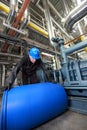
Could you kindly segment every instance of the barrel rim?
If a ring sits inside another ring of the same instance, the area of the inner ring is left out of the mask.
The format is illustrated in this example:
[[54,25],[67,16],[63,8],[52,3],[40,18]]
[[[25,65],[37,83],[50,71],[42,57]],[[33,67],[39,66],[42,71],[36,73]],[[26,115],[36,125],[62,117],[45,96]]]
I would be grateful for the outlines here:
[[6,112],[7,108],[6,110],[7,106],[7,100],[8,90],[5,90],[2,97],[1,111],[1,121],[0,122],[1,130],[5,130],[6,128]]

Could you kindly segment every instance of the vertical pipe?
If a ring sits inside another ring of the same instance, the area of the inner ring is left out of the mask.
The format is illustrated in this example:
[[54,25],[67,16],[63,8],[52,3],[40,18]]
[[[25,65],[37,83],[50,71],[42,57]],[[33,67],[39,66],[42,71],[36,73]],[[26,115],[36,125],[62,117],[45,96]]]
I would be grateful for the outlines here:
[[67,14],[71,11],[70,10],[66,1],[67,0],[62,0],[64,5],[66,15],[69,15]]
[[2,70],[2,86],[4,86],[5,80],[5,65],[1,66],[3,67]]
[[54,46],[54,44],[51,40],[52,37],[54,37],[54,34],[52,22],[50,15],[49,7],[48,2],[47,0],[43,0],[43,5],[45,10],[44,11],[45,16],[46,20],[47,27],[49,35],[50,44],[53,46]]
[[[45,0],[43,1],[43,6],[44,6],[44,8],[45,9],[44,12],[45,12],[45,18],[46,18],[47,28],[48,29],[48,34],[49,34],[49,41],[50,41],[51,46],[53,46],[55,51],[55,60],[56,60],[56,65],[57,65],[57,68],[56,69],[58,69],[58,60],[57,60],[57,53],[56,52],[58,51],[56,50],[56,44],[53,43],[53,41],[51,40],[52,39],[52,37],[55,37],[54,30],[53,30],[53,24],[52,24],[52,20],[50,15],[49,4],[48,4],[48,0]],[[57,81],[57,79],[55,78],[55,81]],[[55,73],[55,72],[54,73]],[[55,74],[56,75],[56,74]]]
[[[17,76],[14,82],[14,86],[18,85],[17,84]],[[15,67],[14,65],[12,68],[12,71]]]

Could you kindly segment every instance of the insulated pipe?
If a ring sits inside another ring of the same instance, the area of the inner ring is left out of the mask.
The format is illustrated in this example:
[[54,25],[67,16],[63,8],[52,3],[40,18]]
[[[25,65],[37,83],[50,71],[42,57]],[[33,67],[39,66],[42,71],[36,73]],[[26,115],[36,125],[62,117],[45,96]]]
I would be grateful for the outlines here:
[[[48,32],[44,30],[35,24],[31,22],[27,22],[29,23],[27,25],[31,28],[35,30],[45,36],[48,37]],[[10,10],[8,6],[7,6],[1,2],[0,3],[0,9],[6,13],[8,14]]]
[[18,86],[8,91],[6,90],[3,95],[2,102],[1,111],[0,115],[1,114],[0,130],[30,130],[35,127],[61,114],[67,109],[67,96],[64,89],[60,84],[56,84],[47,82],[48,83],[40,83],[28,85],[20,86],[20,87]]
[[4,4],[1,2],[0,3],[0,10],[4,11],[5,13],[9,13],[10,11],[9,7]]
[[77,6],[74,10],[73,9],[67,17],[66,20],[65,25],[64,25],[68,33],[69,31],[69,34],[72,30],[73,25],[78,21],[87,15],[87,0],[83,1],[79,6]]
[[47,37],[48,37],[48,32],[47,32],[35,24],[31,22],[29,22],[28,25],[30,27],[43,35]]

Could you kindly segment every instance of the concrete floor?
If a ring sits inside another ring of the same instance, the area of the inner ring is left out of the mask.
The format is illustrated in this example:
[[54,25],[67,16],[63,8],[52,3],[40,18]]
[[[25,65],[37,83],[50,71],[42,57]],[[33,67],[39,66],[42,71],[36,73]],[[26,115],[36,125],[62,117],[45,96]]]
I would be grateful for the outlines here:
[[66,112],[60,116],[59,116],[56,118],[42,125],[37,128],[33,129],[34,130],[87,130],[87,115],[80,114],[75,112],[69,111]]

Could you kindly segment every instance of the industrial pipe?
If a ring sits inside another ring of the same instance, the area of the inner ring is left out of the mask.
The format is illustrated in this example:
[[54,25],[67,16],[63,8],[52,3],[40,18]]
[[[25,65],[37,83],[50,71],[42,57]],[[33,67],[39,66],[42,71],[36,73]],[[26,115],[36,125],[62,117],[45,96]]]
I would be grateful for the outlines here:
[[[13,23],[16,17],[16,13],[17,3],[15,2],[18,2],[14,0],[10,0],[10,9],[7,19],[5,20],[5,24],[8,25],[10,25],[10,27]],[[4,33],[8,34],[9,28],[7,26],[4,30]]]
[[9,24],[11,24],[11,26],[14,21],[16,16],[16,14],[17,10],[16,12],[17,4],[15,0],[10,0],[10,10],[7,20],[6,18],[6,23]]
[[1,2],[0,3],[0,10],[1,10],[8,14],[10,11],[9,7],[4,4]]
[[64,45],[68,45],[78,40],[79,39],[80,39],[86,35],[87,35],[87,31],[86,33],[84,33],[81,35],[77,37],[76,37],[73,39],[69,41],[64,43]]
[[[28,10],[26,9],[24,13],[24,17],[23,20],[20,25],[19,30],[23,30],[27,25],[27,24],[30,19],[30,17],[28,17]],[[15,37],[17,37],[17,39],[20,35],[20,33],[16,33]]]
[[[29,27],[35,30],[45,36],[48,37],[48,32],[44,30],[35,24],[29,21],[28,24]],[[1,2],[0,3],[0,9],[6,13],[8,14],[10,10],[8,6],[7,6]]]
[[[35,30],[45,36],[48,37],[48,32],[47,32],[35,24],[29,21],[27,24],[29,27]],[[0,9],[8,14],[10,12],[10,8],[1,2],[0,3]],[[9,44],[6,44],[2,49],[2,52],[6,52],[7,48],[8,50]],[[23,20],[22,18],[21,21]],[[19,30],[18,31],[20,34]]]
[[1,110],[0,116],[1,114],[0,130],[30,130],[35,127],[61,114],[67,109],[67,96],[63,87],[59,84],[49,83],[43,83],[33,84],[29,85],[17,86],[8,91],[7,89],[3,94]]
[[83,48],[86,47],[87,47],[87,40],[83,41],[85,42],[81,42],[78,44],[73,46],[73,47],[65,49],[65,51],[64,52],[68,55]]
[[67,17],[65,23],[65,25],[64,25],[68,33],[69,31],[69,34],[72,30],[73,25],[78,21],[87,15],[87,0],[83,1],[79,6],[77,6],[74,10],[73,9]]
[[[28,6],[30,4],[31,0],[25,0],[23,3],[18,15],[17,16],[15,21],[13,25],[13,27],[17,28],[22,17],[24,13],[24,12]],[[9,35],[14,36],[15,32],[14,30],[11,30],[11,32],[9,32]]]
[[[15,21],[12,26],[15,28],[18,28],[19,24],[20,21],[23,15],[25,10],[26,10],[27,6],[29,5],[31,0],[25,0],[23,3],[18,15],[17,16],[15,20]],[[8,50],[9,44],[8,43],[4,45],[2,49],[2,52],[6,52],[7,48]],[[8,33],[9,35],[14,36],[15,36],[15,31],[14,30],[10,30]]]

